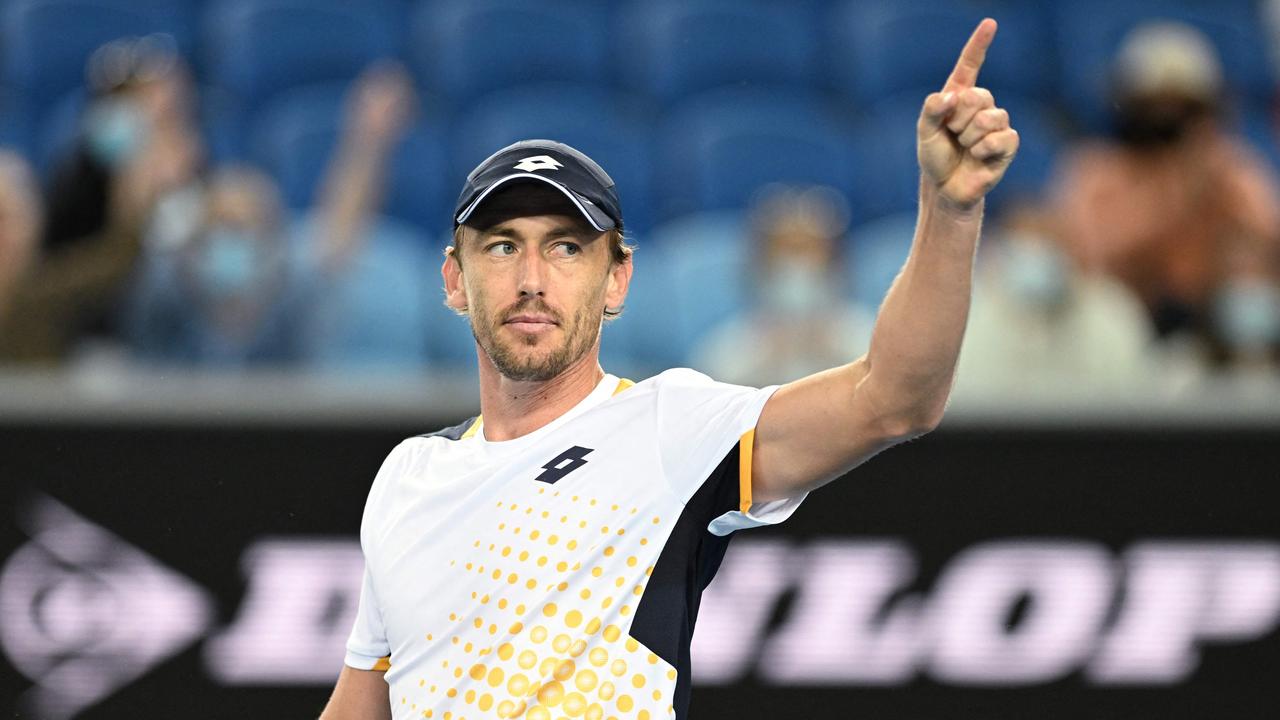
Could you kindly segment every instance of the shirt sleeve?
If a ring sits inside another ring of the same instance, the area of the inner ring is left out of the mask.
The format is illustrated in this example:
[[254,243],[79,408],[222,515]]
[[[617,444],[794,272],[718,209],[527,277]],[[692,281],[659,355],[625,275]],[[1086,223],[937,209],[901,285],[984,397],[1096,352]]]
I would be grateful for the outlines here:
[[390,651],[382,619],[382,614],[367,565],[366,564],[360,596],[359,605],[355,622],[346,644],[345,664],[350,667],[362,670],[386,670]]
[[[665,475],[673,490],[685,504],[708,480],[728,484],[720,495],[736,501],[721,507],[724,512],[709,521],[708,530],[717,535],[727,535],[735,530],[781,522],[790,516],[807,494],[765,503],[754,503],[751,499],[751,458],[755,428],[765,404],[776,390],[777,385],[759,389],[717,382],[702,374],[688,369],[676,369],[662,374],[656,387],[659,451]],[[722,465],[731,454],[736,455],[736,467],[726,468]]]
[[392,450],[382,464],[372,484],[362,517],[361,528],[361,543],[365,564],[358,608],[354,624],[346,644],[345,665],[360,670],[387,670],[389,666],[390,646],[383,617],[382,606],[377,595],[373,572],[377,550],[373,530],[380,525],[387,488],[404,469],[409,456],[406,440]]

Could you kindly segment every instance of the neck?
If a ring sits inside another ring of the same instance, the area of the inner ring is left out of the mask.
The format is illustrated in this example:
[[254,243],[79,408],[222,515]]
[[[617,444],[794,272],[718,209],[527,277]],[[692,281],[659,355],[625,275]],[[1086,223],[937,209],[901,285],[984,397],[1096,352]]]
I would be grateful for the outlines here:
[[593,391],[605,374],[598,362],[598,344],[581,358],[553,378],[543,381],[514,381],[502,375],[478,346],[481,405],[484,437],[490,441],[501,441],[514,439],[539,429],[562,415],[580,402]]

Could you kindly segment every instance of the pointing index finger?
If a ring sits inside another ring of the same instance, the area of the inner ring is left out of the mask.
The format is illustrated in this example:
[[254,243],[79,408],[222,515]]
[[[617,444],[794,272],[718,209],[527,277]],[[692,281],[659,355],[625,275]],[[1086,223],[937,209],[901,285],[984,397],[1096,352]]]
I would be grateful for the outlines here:
[[979,72],[985,60],[986,53],[994,38],[998,26],[994,19],[986,18],[977,27],[962,50],[956,65],[943,88],[944,92],[964,90],[975,86]]

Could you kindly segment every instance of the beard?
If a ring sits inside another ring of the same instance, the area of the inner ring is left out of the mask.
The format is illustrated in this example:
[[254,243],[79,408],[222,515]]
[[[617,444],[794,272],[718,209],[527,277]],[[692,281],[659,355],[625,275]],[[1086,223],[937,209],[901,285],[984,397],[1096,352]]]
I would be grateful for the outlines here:
[[[602,308],[597,312],[588,304],[566,323],[565,318],[545,304],[540,298],[529,297],[496,314],[471,312],[472,335],[498,371],[506,378],[516,381],[547,381],[557,376],[587,353],[598,340],[602,315]],[[564,334],[559,345],[538,351],[536,345],[554,342],[549,338],[518,333],[514,339],[502,336],[501,331],[507,319],[525,312],[534,312],[551,316]]]

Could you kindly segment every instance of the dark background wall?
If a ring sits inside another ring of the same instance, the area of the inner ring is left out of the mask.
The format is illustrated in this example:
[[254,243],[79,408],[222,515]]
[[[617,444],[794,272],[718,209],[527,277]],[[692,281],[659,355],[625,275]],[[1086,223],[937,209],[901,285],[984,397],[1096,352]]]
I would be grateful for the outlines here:
[[[1274,669],[1280,665],[1280,489],[1280,430],[1179,426],[1018,429],[964,425],[894,449],[812,496],[784,526],[741,534],[709,593],[694,653],[707,669],[694,693],[692,717],[1060,718],[1272,718],[1280,708]],[[320,712],[336,674],[360,579],[356,539],[365,492],[383,456],[401,438],[459,420],[445,416],[422,426],[256,423],[8,422],[0,431],[0,717],[313,717]],[[911,619],[906,662],[877,681],[847,670],[839,641],[810,655],[783,652],[784,637],[827,639],[849,632],[849,648],[888,634],[896,618]],[[1004,621],[985,636],[999,652],[947,665],[945,630],[967,606],[1000,610]],[[857,553],[885,547],[900,578],[882,591],[842,582],[835,567],[858,573]],[[1082,638],[1055,670],[1019,680],[1017,670],[1071,643],[1059,636]],[[1131,659],[1145,679],[1109,674],[1100,659],[1107,647]],[[965,573],[994,572],[975,587],[1007,589],[965,604]],[[1144,639],[1186,636],[1188,651],[1125,646]],[[1186,657],[1190,666],[1160,677],[1161,658]],[[870,620],[839,624],[839,616],[873,603]],[[1102,610],[1081,616],[1081,597],[1104,598]],[[821,547],[854,561],[823,565]],[[802,661],[812,681],[777,665]],[[821,605],[823,617],[803,615]]]

